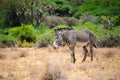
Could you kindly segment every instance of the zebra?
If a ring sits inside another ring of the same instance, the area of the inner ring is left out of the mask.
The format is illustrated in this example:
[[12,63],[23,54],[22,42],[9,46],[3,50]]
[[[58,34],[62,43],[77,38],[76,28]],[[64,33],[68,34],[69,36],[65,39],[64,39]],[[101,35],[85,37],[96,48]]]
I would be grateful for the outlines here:
[[65,44],[69,47],[71,56],[71,62],[74,63],[75,63],[76,60],[75,55],[75,51],[74,53],[75,46],[77,42],[86,42],[86,43],[83,47],[84,52],[84,56],[82,60],[83,63],[86,59],[86,58],[88,51],[87,47],[89,46],[90,47],[91,61],[93,61],[93,47],[97,48],[96,43],[95,45],[96,37],[93,33],[93,31],[92,33],[89,29],[75,30],[68,30],[70,29],[64,30],[65,29],[61,30],[63,29],[57,29],[55,30],[54,31],[54,41],[53,46],[56,50],[60,45],[64,45]]

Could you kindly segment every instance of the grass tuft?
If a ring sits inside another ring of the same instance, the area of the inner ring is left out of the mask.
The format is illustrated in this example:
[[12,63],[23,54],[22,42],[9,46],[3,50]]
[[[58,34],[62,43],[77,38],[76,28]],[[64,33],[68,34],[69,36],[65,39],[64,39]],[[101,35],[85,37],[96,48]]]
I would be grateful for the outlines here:
[[47,63],[45,67],[45,69],[42,76],[42,80],[60,80],[64,78],[66,77],[62,75],[62,72],[57,64],[53,63],[49,64]]
[[2,53],[0,53],[0,59],[5,59],[6,57],[6,55]]
[[115,54],[114,50],[110,50],[106,51],[107,52],[103,55],[107,58],[112,58]]

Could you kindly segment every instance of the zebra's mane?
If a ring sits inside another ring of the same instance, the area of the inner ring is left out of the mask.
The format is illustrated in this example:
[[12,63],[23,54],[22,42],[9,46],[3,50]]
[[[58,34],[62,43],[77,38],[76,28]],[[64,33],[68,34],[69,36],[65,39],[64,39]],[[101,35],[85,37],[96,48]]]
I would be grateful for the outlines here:
[[55,33],[57,31],[62,31],[67,30],[67,31],[71,30],[75,30],[71,27],[67,28],[60,28],[54,29]]

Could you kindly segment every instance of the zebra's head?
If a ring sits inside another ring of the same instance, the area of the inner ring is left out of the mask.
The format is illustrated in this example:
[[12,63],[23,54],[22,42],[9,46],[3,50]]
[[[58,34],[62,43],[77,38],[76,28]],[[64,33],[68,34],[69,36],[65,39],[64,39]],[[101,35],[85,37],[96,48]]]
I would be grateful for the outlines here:
[[61,44],[63,47],[64,43],[62,33],[61,31],[54,31],[54,41],[53,46],[56,50]]

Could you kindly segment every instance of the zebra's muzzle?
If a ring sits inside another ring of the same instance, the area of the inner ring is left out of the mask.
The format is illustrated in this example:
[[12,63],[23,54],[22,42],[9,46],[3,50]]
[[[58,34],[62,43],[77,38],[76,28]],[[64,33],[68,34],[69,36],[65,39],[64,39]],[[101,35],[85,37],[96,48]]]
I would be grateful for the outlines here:
[[56,49],[58,49],[59,46],[54,42],[53,44],[53,48]]

